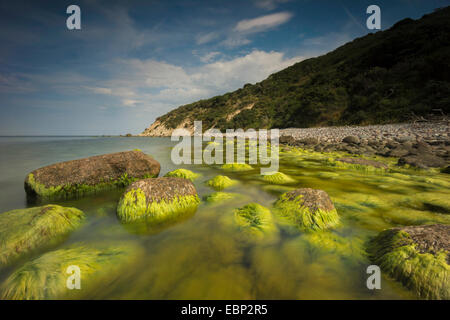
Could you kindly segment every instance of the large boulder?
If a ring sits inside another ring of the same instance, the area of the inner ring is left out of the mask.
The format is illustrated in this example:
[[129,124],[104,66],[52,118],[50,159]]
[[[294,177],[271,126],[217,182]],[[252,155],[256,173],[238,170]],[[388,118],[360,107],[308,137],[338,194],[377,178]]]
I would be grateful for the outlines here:
[[420,298],[429,299],[450,299],[450,225],[426,225],[424,226],[411,226],[399,228],[394,228],[383,231],[369,243],[368,250],[371,260],[392,277],[401,282],[408,288],[416,293]]
[[172,177],[157,178],[141,180],[133,183],[126,189],[120,200],[117,210],[118,217],[123,222],[145,221],[151,224],[155,225],[169,222],[195,211],[200,201],[197,194],[195,187],[191,181],[187,179]]
[[160,165],[156,160],[149,156],[138,150],[123,152],[108,154],[53,164],[33,171],[26,177],[25,184],[25,189],[28,195],[44,198],[59,199],[70,198],[107,189],[127,186],[132,182],[142,178],[158,177],[160,170]]
[[340,220],[339,216],[329,196],[325,191],[308,188],[301,188],[283,194],[274,206],[276,213],[285,218],[301,230],[304,231],[313,231],[330,229],[337,226]]
[[400,158],[398,161],[398,165],[403,166],[403,165],[407,165],[419,168],[424,169],[431,167],[440,168],[445,166],[446,165],[446,161],[442,158],[431,154],[426,153],[422,154],[414,155],[410,155]]
[[46,206],[24,209],[19,209],[6,212],[0,214],[0,266],[9,264],[10,262],[39,248],[55,244],[61,241],[63,237],[77,228],[81,223],[84,217],[84,213],[78,209],[63,207],[56,205],[46,205]]
[[360,142],[360,141],[359,137],[355,136],[348,136],[344,138],[343,139],[342,141],[349,144],[359,144]]

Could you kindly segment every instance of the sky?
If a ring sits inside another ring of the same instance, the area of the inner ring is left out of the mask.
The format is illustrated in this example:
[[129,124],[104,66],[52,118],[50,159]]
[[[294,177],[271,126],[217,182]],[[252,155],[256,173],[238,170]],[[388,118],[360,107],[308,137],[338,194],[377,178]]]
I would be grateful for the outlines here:
[[[381,8],[381,29],[386,29],[405,17],[417,19],[436,8],[450,5],[450,0],[373,0],[369,1],[349,0],[244,0],[116,1],[112,0],[70,1],[61,0],[47,1],[0,0],[0,135],[114,135],[141,132],[158,117],[181,105],[233,91],[248,83],[255,83],[297,62],[326,53],[355,38],[375,31],[366,28],[367,6],[375,4]],[[81,10],[81,30],[69,30],[66,26],[67,6],[77,4]]]

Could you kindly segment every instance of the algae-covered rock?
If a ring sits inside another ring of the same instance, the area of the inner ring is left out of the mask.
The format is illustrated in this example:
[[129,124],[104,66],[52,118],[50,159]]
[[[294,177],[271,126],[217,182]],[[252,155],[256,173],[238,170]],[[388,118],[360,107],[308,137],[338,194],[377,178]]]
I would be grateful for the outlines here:
[[60,199],[75,197],[108,189],[127,186],[134,181],[144,178],[157,177],[160,171],[160,164],[151,157],[139,151],[129,151],[102,155],[76,160],[53,164],[33,171],[27,175],[25,182],[25,190],[29,196],[36,196],[41,198]]
[[256,203],[250,203],[241,208],[235,209],[234,214],[234,221],[246,238],[251,239],[273,239],[278,236],[278,231],[275,225],[273,220],[272,215],[269,209],[263,206]]
[[263,181],[267,182],[271,184],[288,184],[296,182],[294,179],[285,174],[281,172],[272,172],[274,173],[269,173],[262,176]]
[[222,169],[228,171],[237,172],[244,171],[248,171],[253,170],[252,166],[249,165],[244,163],[233,163],[229,164],[225,164],[221,166]]
[[173,220],[190,213],[195,212],[200,201],[198,197],[196,189],[191,181],[183,178],[163,177],[165,178],[157,178],[141,180],[133,183],[126,189],[120,200],[117,210],[118,216],[122,222],[145,221],[152,224],[157,224],[166,222]]
[[219,175],[208,181],[207,182],[206,184],[211,187],[217,190],[222,190],[226,188],[230,187],[236,184],[238,182],[235,180],[233,180],[226,176],[220,175]]
[[56,205],[46,205],[46,206],[24,209],[13,210],[0,214],[0,266],[8,264],[14,259],[31,252],[40,247],[54,244],[60,241],[62,237],[79,227],[84,217],[84,213],[78,209],[63,207]]
[[368,248],[371,260],[392,277],[401,282],[408,288],[413,291],[420,297],[426,299],[450,299],[450,225],[426,225],[424,226],[413,226],[389,229],[382,232],[376,237],[370,241]]
[[221,192],[215,192],[211,194],[206,196],[205,196],[204,200],[207,202],[212,203],[216,203],[221,202],[235,198],[240,195],[235,193]]
[[[95,289],[96,285],[107,286],[119,278],[124,267],[131,265],[140,252],[140,247],[128,244],[117,243],[110,246],[75,245],[68,248],[52,251],[26,263],[11,274],[1,286],[1,299],[16,300],[67,299],[82,296],[91,288]],[[80,290],[68,290],[67,285],[70,275],[74,272],[69,266],[79,267],[80,273]]]
[[325,191],[308,188],[302,188],[283,194],[280,198],[274,205],[276,213],[282,217],[286,218],[289,222],[293,224],[303,231],[312,231],[329,229],[337,226],[340,220],[337,212],[331,200]]
[[331,254],[335,254],[343,258],[356,260],[357,261],[362,261],[364,256],[363,241],[360,239],[356,239],[346,238],[334,233],[327,231],[320,232],[308,233],[302,237],[302,241],[305,241],[309,250],[313,251],[317,251],[321,253]]
[[357,166],[370,166],[376,168],[383,169],[387,169],[388,165],[384,163],[377,161],[373,160],[369,160],[361,158],[337,158],[336,161]]
[[191,180],[192,181],[193,181],[199,177],[200,175],[191,171],[186,169],[181,168],[173,171],[169,172],[165,174],[165,177],[177,177]]

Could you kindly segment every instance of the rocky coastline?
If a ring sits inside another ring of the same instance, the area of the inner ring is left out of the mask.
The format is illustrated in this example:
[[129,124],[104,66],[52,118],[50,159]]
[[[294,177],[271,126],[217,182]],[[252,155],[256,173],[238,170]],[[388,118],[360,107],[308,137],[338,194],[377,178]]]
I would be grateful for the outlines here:
[[310,149],[319,152],[329,152],[340,151],[352,154],[359,154],[371,156],[378,156],[399,158],[398,165],[409,165],[424,169],[431,167],[443,168],[448,166],[450,162],[450,130],[449,121],[433,121],[435,122],[394,124],[380,125],[309,128],[302,129],[296,128],[280,129],[280,144],[282,144]]

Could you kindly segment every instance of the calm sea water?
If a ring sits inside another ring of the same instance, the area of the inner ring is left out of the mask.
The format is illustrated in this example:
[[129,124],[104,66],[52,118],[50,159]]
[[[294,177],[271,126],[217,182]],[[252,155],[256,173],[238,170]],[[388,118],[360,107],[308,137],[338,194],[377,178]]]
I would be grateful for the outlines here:
[[[87,222],[58,247],[64,247],[70,244],[103,242],[118,243],[129,241],[139,244],[145,252],[134,266],[84,294],[85,299],[131,298],[136,299],[407,299],[415,297],[396,282],[383,276],[381,290],[368,290],[366,286],[366,268],[370,264],[364,253],[364,242],[384,228],[401,225],[437,222],[450,223],[447,216],[414,207],[411,198],[419,193],[425,196],[433,194],[449,196],[448,179],[445,175],[435,175],[430,183],[422,174],[416,176],[397,173],[381,177],[374,174],[325,168],[315,159],[301,161],[287,157],[282,159],[280,170],[297,180],[293,187],[312,187],[326,190],[333,199],[344,224],[335,231],[310,235],[278,225],[280,237],[275,241],[247,243],[240,241],[239,231],[229,223],[233,210],[250,202],[256,202],[269,208],[284,189],[269,185],[260,180],[259,170],[245,173],[224,173],[220,168],[201,165],[186,167],[202,175],[194,183],[201,198],[213,192],[204,182],[219,174],[226,174],[240,183],[226,191],[240,194],[239,198],[218,204],[202,203],[192,217],[152,234],[138,234],[118,222],[115,211],[122,191],[113,191],[76,200],[61,201],[56,204],[77,207],[87,214]],[[170,161],[170,151],[174,143],[168,138],[80,138],[28,137],[4,138],[0,139],[0,206],[1,212],[31,206],[26,200],[23,184],[26,174],[37,168],[57,162],[114,152],[139,149],[161,162],[161,176],[177,167]],[[9,275],[0,273],[0,281]]]

